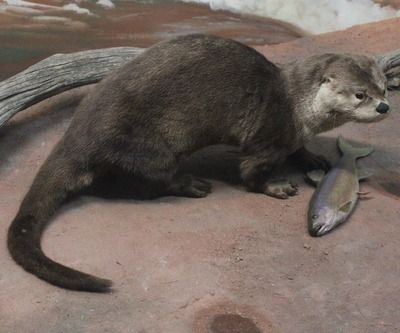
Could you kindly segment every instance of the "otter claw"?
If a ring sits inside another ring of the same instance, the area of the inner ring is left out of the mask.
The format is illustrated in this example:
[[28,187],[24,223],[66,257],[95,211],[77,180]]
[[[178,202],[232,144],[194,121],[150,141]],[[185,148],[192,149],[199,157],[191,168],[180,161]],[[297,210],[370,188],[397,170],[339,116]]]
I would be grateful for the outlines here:
[[267,195],[281,199],[287,199],[291,196],[293,196],[297,194],[298,190],[298,185],[293,183],[286,180],[282,180],[278,181],[272,181],[268,182],[264,185],[264,189],[263,193]]
[[207,196],[211,192],[212,188],[212,184],[209,182],[201,178],[188,175],[183,176],[170,186],[167,193],[170,195],[181,196],[195,198],[201,198]]

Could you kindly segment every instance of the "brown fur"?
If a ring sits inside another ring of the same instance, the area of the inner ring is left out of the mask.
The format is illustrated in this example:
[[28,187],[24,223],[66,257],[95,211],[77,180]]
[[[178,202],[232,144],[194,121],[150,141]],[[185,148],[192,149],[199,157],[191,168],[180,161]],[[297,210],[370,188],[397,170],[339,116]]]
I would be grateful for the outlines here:
[[[321,83],[320,72],[326,70],[327,62],[336,62],[331,56],[320,60],[323,65],[311,67],[304,78],[298,73],[283,72],[255,50],[234,41],[210,36],[190,35],[157,44],[101,82],[81,103],[67,131],[38,173],[9,230],[8,244],[11,255],[24,269],[53,284],[67,289],[102,292],[109,290],[110,282],[67,268],[46,257],[40,247],[41,234],[48,220],[63,201],[108,174],[123,175],[128,183],[143,197],[150,198],[166,195],[202,197],[210,192],[210,183],[189,175],[177,176],[176,171],[181,158],[205,146],[220,143],[226,143],[240,146],[242,156],[241,173],[245,185],[251,190],[282,198],[296,194],[296,187],[286,183],[276,183],[270,178],[271,170],[291,156],[307,167],[328,167],[325,160],[314,156],[303,148],[311,134],[303,135],[303,115]],[[313,133],[333,126],[322,122]],[[302,95],[294,92],[296,85]],[[293,64],[292,71],[300,71]]]

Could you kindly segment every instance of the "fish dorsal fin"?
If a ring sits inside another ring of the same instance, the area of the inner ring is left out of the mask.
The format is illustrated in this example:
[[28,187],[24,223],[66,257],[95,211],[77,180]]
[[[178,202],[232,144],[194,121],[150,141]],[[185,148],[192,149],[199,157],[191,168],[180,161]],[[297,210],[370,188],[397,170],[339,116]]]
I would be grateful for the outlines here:
[[343,213],[348,214],[350,212],[351,208],[352,201],[348,201],[346,202],[339,207],[339,211]]
[[353,146],[350,142],[346,140],[341,136],[340,135],[337,139],[337,144],[339,148],[339,149],[343,155],[347,155],[351,156],[356,159],[370,155],[374,150],[373,147],[367,146],[361,147],[357,147]]
[[361,168],[360,167],[357,171],[358,179],[360,180],[364,180],[372,176],[373,175],[373,171],[369,169]]
[[318,170],[313,170],[306,173],[307,180],[312,184],[312,185],[317,186],[320,184],[323,179],[325,175],[325,172],[321,169],[316,169]]

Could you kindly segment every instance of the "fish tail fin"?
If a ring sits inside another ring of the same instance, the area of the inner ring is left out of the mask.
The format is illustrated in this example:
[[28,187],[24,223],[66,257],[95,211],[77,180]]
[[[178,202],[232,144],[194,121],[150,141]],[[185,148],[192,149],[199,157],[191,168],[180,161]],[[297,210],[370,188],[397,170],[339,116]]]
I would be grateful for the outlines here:
[[75,193],[86,186],[91,182],[91,176],[75,167],[68,160],[53,154],[43,165],[23,201],[19,210],[8,231],[8,249],[13,259],[27,271],[52,284],[67,289],[98,292],[108,292],[111,285],[110,281],[98,278],[78,271],[62,265],[48,258],[41,249],[41,236],[46,224],[55,211],[67,198],[71,194]]
[[339,149],[343,155],[349,155],[355,158],[355,159],[368,156],[369,155],[374,151],[374,148],[369,146],[363,147],[355,147],[352,145],[346,140],[341,136],[339,136],[337,140],[337,144],[339,148]]

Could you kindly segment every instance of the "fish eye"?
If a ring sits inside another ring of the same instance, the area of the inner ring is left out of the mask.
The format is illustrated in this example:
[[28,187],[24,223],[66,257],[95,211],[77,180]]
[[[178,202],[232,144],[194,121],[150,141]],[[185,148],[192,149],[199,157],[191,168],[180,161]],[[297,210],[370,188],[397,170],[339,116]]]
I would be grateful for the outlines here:
[[310,217],[314,220],[318,218],[319,216],[315,214]]
[[357,92],[355,95],[356,98],[360,100],[363,100],[365,98],[365,94],[362,92]]

